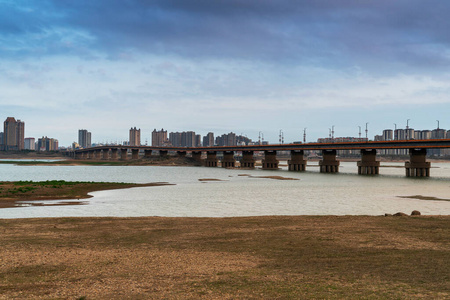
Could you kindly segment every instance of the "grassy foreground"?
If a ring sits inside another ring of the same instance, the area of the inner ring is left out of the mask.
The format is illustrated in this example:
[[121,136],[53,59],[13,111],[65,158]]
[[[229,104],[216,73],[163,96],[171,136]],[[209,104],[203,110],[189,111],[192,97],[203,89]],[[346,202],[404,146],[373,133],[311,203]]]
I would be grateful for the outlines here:
[[450,297],[450,216],[429,217],[300,216],[296,217],[198,218],[76,218],[0,220],[0,299],[34,299],[38,298],[67,299],[214,299],[298,299],[305,298],[328,299],[338,298],[367,299],[398,299],[425,298],[442,299]]
[[88,193],[95,191],[130,188],[135,187],[167,185],[167,183],[150,183],[144,184],[122,183],[100,182],[73,182],[61,180],[53,180],[49,181],[27,181],[5,182],[0,182],[0,208],[14,207],[16,201],[31,200],[42,200],[65,199],[83,199],[91,197]]

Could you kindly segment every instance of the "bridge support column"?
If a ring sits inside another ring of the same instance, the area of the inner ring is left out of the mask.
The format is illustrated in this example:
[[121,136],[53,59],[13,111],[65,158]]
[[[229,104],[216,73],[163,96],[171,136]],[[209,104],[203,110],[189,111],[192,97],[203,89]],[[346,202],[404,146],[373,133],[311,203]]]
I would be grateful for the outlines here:
[[271,151],[267,150],[265,151],[264,152],[264,158],[262,161],[262,169],[270,170],[274,170],[278,169],[278,166],[279,162],[276,157],[277,153],[275,149],[275,151]]
[[86,158],[90,159],[94,159],[95,158],[94,155],[95,151],[93,150],[89,151],[88,152],[88,157]]
[[323,159],[319,161],[320,171],[322,173],[337,173],[339,172],[339,168],[340,162],[336,160],[336,155],[337,151],[335,150],[322,150]]
[[254,155],[254,151],[242,151],[242,156],[241,165],[240,163],[241,168],[255,168],[255,162]]
[[138,160],[139,158],[139,149],[134,149],[130,150],[132,151],[132,160]]
[[201,156],[202,156],[202,152],[200,151],[192,151],[191,156],[192,154],[192,157],[195,161],[200,162],[202,161]]
[[207,157],[205,161],[206,168],[207,167],[217,167],[218,165],[217,152],[215,151],[208,151],[207,153]]
[[223,154],[222,167],[225,168],[234,168],[236,163],[236,161],[234,157],[234,151],[224,151]]
[[81,152],[81,157],[80,158],[84,160],[88,158],[88,152]]
[[102,155],[102,159],[104,160],[108,160],[109,158],[109,149],[104,149]]
[[358,170],[358,174],[361,175],[378,175],[379,173],[380,162],[376,160],[376,153],[377,155],[376,149],[362,149],[361,152],[361,161],[357,161]]
[[182,157],[180,158],[185,158],[186,156],[186,151],[177,151],[177,156]]
[[82,159],[83,153],[81,152],[74,152],[74,158],[77,159]]
[[146,158],[150,158],[152,155],[152,150],[144,150],[144,157]]
[[430,169],[431,165],[430,162],[426,162],[426,158],[427,150],[425,149],[409,149],[410,161],[405,163],[406,177],[430,177]]
[[111,151],[111,160],[117,160],[118,158],[118,149],[116,148],[112,148]]
[[306,160],[304,160],[304,151],[302,150],[297,151],[295,150],[291,150],[291,158],[292,159],[288,160],[288,167],[289,171],[305,171],[306,169]]
[[123,160],[127,160],[128,149],[126,148],[122,148],[121,151],[121,155],[120,159]]
[[94,159],[98,160],[100,159],[102,150],[95,150],[94,153]]

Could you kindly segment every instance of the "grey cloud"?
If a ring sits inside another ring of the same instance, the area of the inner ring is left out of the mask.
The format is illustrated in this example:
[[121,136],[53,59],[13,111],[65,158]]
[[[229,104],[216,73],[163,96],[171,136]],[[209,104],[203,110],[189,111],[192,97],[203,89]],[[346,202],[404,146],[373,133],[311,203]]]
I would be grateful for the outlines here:
[[[108,54],[111,59],[122,59],[124,50],[158,55],[173,54],[194,59],[209,58],[228,58],[250,60],[263,60],[276,63],[295,64],[326,64],[330,67],[358,65],[371,68],[401,67],[412,68],[418,66],[432,69],[449,63],[448,55],[434,49],[417,54],[418,44],[437,49],[447,48],[450,42],[449,19],[450,2],[437,0],[363,1],[352,0],[332,1],[287,0],[269,1],[215,0],[157,0],[153,1],[139,0],[76,1],[68,0],[50,0],[35,2],[28,2],[28,6],[39,5],[30,10],[21,10],[16,7],[11,8],[20,18],[0,18],[0,29],[3,35],[40,33],[40,37],[33,37],[28,52],[41,54],[66,53],[88,57],[97,51]],[[64,43],[64,37],[71,35],[70,43]],[[65,28],[62,33],[54,28]],[[52,34],[42,35],[43,31]]]

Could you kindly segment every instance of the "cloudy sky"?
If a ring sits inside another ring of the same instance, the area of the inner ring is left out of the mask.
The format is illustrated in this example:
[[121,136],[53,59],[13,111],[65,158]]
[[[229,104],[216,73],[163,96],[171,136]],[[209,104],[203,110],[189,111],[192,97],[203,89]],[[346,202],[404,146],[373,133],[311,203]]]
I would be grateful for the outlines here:
[[364,130],[368,122],[369,138],[387,128],[405,128],[408,118],[410,127],[417,129],[434,129],[439,119],[441,128],[450,129],[450,1],[436,0],[377,0],[371,1],[349,0],[276,0],[30,0],[0,0],[0,118],[15,117],[26,122],[26,136],[39,137],[44,135],[59,139],[62,146],[77,140],[77,129],[86,128],[92,132],[94,142],[127,141],[129,127],[141,127],[143,144],[146,139],[150,142],[152,129],[162,128],[172,131],[193,130],[204,135],[209,131],[220,134],[232,131],[257,140],[260,130],[269,142],[278,142],[279,131],[283,130],[286,142],[301,140],[305,127],[308,141],[327,136],[331,127],[335,127],[335,136],[358,136],[359,126]]

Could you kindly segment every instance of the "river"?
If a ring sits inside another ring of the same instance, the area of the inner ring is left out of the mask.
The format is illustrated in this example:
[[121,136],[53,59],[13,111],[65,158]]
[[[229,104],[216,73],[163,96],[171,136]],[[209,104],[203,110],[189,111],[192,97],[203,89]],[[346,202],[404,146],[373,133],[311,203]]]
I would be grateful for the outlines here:
[[[167,182],[175,185],[94,192],[92,198],[83,200],[84,205],[46,206],[28,206],[0,209],[0,218],[70,217],[105,216],[126,217],[149,216],[188,217],[222,217],[276,215],[381,215],[388,213],[404,212],[409,214],[413,210],[418,210],[425,215],[450,215],[450,201],[421,200],[401,197],[422,196],[450,199],[450,163],[432,163],[431,178],[405,178],[403,163],[383,163],[378,176],[358,176],[356,162],[341,162],[340,174],[320,174],[316,162],[309,162],[306,172],[289,172],[286,167],[276,171],[270,171],[258,169],[250,170],[197,167],[135,166],[19,166],[11,164],[0,164],[0,181],[34,180],[99,181],[139,183],[158,182]],[[279,176],[293,178],[300,180],[277,180],[260,176]],[[206,178],[220,179],[222,181],[198,181]],[[40,201],[49,204],[59,201]]]

